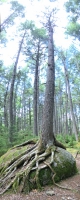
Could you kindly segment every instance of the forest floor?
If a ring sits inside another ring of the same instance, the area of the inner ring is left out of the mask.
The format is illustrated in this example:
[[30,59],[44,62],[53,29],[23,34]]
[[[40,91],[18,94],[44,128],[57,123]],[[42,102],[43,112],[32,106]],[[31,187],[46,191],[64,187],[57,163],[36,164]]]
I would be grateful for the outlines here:
[[1,196],[0,195],[0,200],[79,200],[80,198],[80,154],[78,154],[76,160],[77,167],[78,169],[78,173],[72,177],[68,178],[67,179],[62,181],[58,183],[61,187],[62,186],[69,188],[72,188],[72,190],[70,190],[62,189],[58,187],[53,185],[54,186],[47,186],[42,189],[42,191],[35,190],[31,191],[28,195],[20,194],[16,193],[18,194],[12,194],[8,193],[4,194]]

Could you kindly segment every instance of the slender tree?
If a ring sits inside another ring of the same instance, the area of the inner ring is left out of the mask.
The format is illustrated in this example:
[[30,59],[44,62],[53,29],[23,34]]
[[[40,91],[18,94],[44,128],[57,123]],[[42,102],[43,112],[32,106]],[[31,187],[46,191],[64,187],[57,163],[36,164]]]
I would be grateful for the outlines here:
[[65,77],[68,91],[68,95],[70,107],[72,119],[73,121],[73,131],[75,134],[76,141],[78,141],[78,133],[75,119],[73,108],[72,98],[71,95],[70,86],[68,74],[67,68],[65,62],[66,59],[62,51],[62,62],[64,67]]
[[16,1],[10,1],[11,7],[11,13],[2,23],[1,19],[1,15],[0,18],[0,32],[6,29],[6,27],[14,23],[14,19],[18,16],[22,16],[21,17],[23,16],[24,7]]
[[38,135],[38,105],[39,107],[38,103],[39,95],[38,96],[39,92],[39,62],[40,52],[39,54],[40,48],[40,40],[38,43],[38,47],[37,51],[36,60],[35,72],[34,83],[34,88],[33,103],[33,109],[34,121],[33,125],[34,123],[33,131],[34,135]]
[[34,84],[34,88],[33,103],[33,108],[34,122],[34,126],[33,131],[34,135],[38,135],[39,133],[39,127],[38,129],[39,125],[38,127],[39,119],[39,73],[40,69],[39,69],[43,59],[44,59],[43,56],[45,53],[43,53],[43,49],[45,49],[46,45],[45,46],[47,36],[45,30],[43,29],[36,29],[34,33],[36,37],[35,39],[36,41],[37,46],[36,47],[35,56],[36,54],[35,59],[35,69]]
[[11,82],[10,91],[10,122],[9,135],[10,142],[12,143],[13,139],[13,130],[14,132],[13,127],[13,97],[14,87],[16,76],[16,74],[17,66],[20,54],[22,47],[22,46],[26,32],[27,31],[25,31],[22,39],[20,43],[18,52],[15,64],[14,65],[13,73]]
[[8,127],[8,110],[7,112],[8,108],[6,107],[8,107],[7,103],[7,99],[9,87],[9,83],[10,79],[7,84],[6,93],[5,91],[4,100],[4,121],[5,127],[9,128]]

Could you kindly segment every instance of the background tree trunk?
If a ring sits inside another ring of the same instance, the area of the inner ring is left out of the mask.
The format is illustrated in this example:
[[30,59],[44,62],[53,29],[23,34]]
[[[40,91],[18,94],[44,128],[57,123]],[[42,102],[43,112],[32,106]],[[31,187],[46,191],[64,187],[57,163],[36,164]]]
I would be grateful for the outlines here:
[[39,69],[39,53],[40,45],[38,42],[38,47],[36,59],[36,66],[35,71],[34,86],[34,90],[33,105],[33,109],[34,121],[33,134],[37,136],[38,134],[38,107],[39,105],[38,104],[39,100],[38,102],[39,94],[39,79],[38,75]]
[[69,82],[68,73],[65,63],[65,57],[62,57],[62,61],[64,66],[65,77],[68,91],[68,95],[70,107],[72,119],[73,121],[73,132],[75,135],[76,141],[78,141],[78,133],[75,119],[73,108],[72,98],[71,95],[70,86]]
[[6,91],[4,97],[4,121],[5,127],[9,128],[8,127],[8,109],[7,106],[8,108],[7,103],[7,99],[9,86],[9,82],[8,80]]
[[13,99],[14,85],[16,77],[16,71],[19,58],[22,46],[23,42],[26,32],[25,32],[21,41],[19,48],[18,53],[14,67],[13,72],[11,83],[10,92],[10,123],[9,134],[9,138],[11,144],[13,141],[13,131],[14,133],[13,126]]

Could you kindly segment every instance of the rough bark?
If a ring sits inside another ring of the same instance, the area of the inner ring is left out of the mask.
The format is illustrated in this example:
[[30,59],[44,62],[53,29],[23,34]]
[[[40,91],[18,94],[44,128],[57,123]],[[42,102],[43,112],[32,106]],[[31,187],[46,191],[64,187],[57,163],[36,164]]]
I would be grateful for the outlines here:
[[53,113],[54,97],[54,83],[55,73],[54,75],[55,71],[54,58],[54,54],[53,37],[53,28],[52,28],[50,20],[49,21],[49,33],[48,50],[48,60],[47,77],[46,87],[45,96],[44,107],[43,112],[43,116],[42,133],[42,137],[41,135],[42,142],[44,147],[46,147],[46,145],[50,145],[54,143],[53,132]]

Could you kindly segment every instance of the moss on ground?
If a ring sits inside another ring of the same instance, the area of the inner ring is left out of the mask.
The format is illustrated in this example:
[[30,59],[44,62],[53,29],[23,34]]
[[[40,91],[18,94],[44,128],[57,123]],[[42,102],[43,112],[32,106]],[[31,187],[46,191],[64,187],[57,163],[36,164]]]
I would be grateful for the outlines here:
[[9,162],[14,161],[12,160],[19,158],[17,157],[21,156],[21,154],[25,152],[26,149],[27,151],[27,147],[26,146],[18,148],[15,147],[14,149],[10,149],[6,152],[8,153],[6,153],[0,157],[0,172],[3,167],[5,168],[9,163]]
[[72,149],[71,147],[67,148],[67,151],[71,153],[73,156],[79,151],[80,154],[80,142],[75,142],[74,146],[73,147]]
[[[77,172],[76,166],[76,162],[73,156],[67,151],[61,148],[53,146],[54,147],[48,148],[47,148],[45,152],[38,152],[38,146],[36,147],[31,151],[30,152],[31,146],[30,144],[23,146],[17,146],[11,149],[5,154],[0,158],[0,166],[1,176],[3,176],[3,181],[5,180],[5,176],[6,170],[4,169],[7,169],[8,173],[11,173],[8,168],[8,166],[12,167],[13,162],[14,163],[14,167],[10,169],[13,171],[13,177],[12,177],[15,181],[13,182],[11,186],[14,191],[23,191],[28,193],[31,190],[36,188],[41,189],[42,186],[46,185],[50,185],[54,183],[54,181],[57,182],[73,175]],[[22,158],[21,160],[19,159],[19,163],[17,163],[17,169],[15,161],[19,158]],[[28,161],[28,166],[26,163],[25,165],[26,161],[25,159],[29,160]],[[24,155],[26,156],[24,160]],[[29,155],[28,152],[28,148],[29,150]],[[22,188],[22,189],[20,188],[21,186]],[[38,161],[38,166],[37,164]],[[16,171],[13,170],[15,169]],[[37,147],[37,151],[36,149]],[[27,150],[27,154],[26,152]],[[36,156],[37,154],[37,158]],[[53,178],[54,176],[54,180]]]

